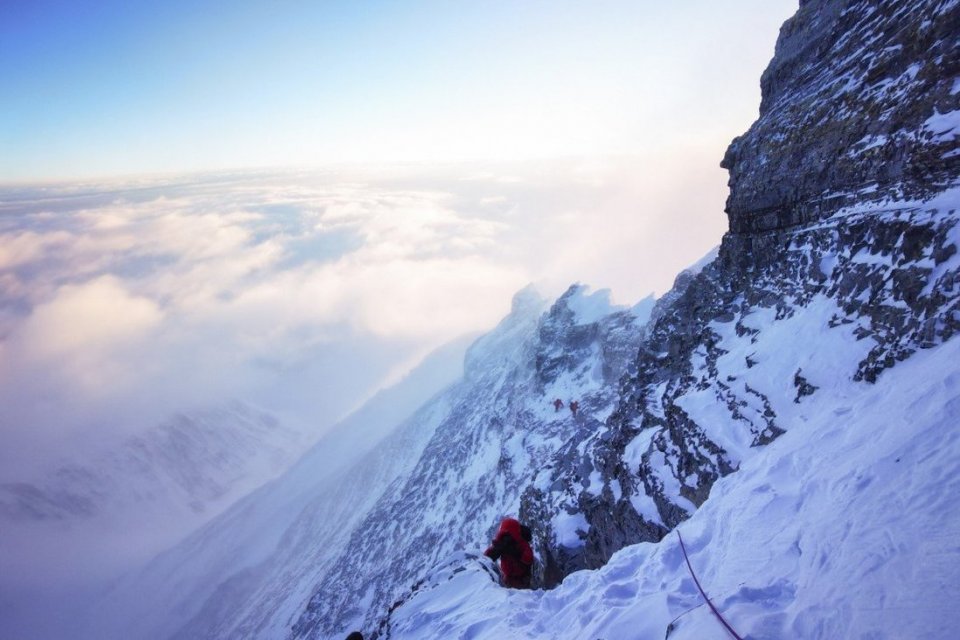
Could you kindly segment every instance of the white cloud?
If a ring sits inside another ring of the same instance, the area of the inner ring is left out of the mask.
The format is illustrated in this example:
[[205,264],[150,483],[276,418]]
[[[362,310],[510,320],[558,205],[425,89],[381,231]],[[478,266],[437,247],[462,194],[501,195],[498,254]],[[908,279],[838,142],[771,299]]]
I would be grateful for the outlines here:
[[[720,236],[689,243],[691,220],[707,217],[693,204],[724,187],[720,169],[706,181],[688,171],[700,189],[665,180],[655,167],[671,164],[660,156],[653,161],[572,162],[448,167],[415,166],[305,174],[271,174],[144,181],[134,188],[105,184],[53,189],[3,219],[0,232],[0,417],[6,442],[34,442],[87,431],[94,422],[107,431],[138,429],[173,411],[235,397],[255,398],[268,409],[293,412],[318,429],[330,423],[417,355],[459,335],[492,327],[507,310],[513,293],[530,281],[546,282],[549,295],[577,280],[612,288],[620,301],[631,302],[655,288],[664,290],[678,269],[696,260]],[[703,229],[722,227],[718,196],[709,221]],[[654,227],[663,237],[647,238]]]
[[14,336],[29,357],[45,360],[72,358],[80,354],[103,353],[142,337],[161,323],[163,314],[155,302],[145,297],[132,295],[115,276],[105,275],[80,285],[66,285],[58,289],[54,298],[35,307]]
[[52,233],[42,234],[29,230],[16,233],[9,233],[0,235],[0,269],[8,269],[32,262],[43,256],[46,252],[54,250],[69,243],[73,236],[65,231],[57,231]]

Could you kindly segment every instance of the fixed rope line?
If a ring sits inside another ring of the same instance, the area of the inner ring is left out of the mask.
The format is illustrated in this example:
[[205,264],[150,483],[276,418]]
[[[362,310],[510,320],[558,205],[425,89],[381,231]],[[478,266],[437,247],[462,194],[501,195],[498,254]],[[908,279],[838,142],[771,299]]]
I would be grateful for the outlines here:
[[685,560],[690,573],[699,591],[706,602],[710,607],[716,617],[736,640],[744,640],[731,626],[723,617],[704,591],[692,567],[681,535],[678,528],[676,531]]

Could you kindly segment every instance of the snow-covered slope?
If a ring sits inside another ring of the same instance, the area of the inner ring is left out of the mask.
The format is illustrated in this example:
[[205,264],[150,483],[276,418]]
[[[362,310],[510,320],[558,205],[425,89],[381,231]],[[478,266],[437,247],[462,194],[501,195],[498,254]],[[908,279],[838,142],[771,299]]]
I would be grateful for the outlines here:
[[[679,528],[697,578],[729,624],[744,638],[775,640],[786,638],[953,638],[960,623],[960,581],[960,517],[955,500],[960,488],[960,432],[955,424],[960,411],[960,341],[955,340],[916,355],[880,378],[875,386],[843,380],[818,392],[818,401],[799,404],[792,429],[713,486],[710,499]],[[481,559],[456,556],[441,565],[391,617],[385,636],[393,640],[436,638],[496,638],[563,639],[630,638],[688,640],[730,637],[703,601],[688,570],[676,533],[657,544],[642,543],[620,550],[603,569],[573,573],[556,590],[527,592],[503,589],[492,581]]]
[[[959,552],[949,542],[960,528],[960,512],[949,505],[958,478],[957,441],[949,418],[957,405],[957,334],[960,330],[960,169],[957,164],[960,97],[960,4],[953,0],[920,1],[805,0],[781,32],[776,55],[764,77],[760,120],[732,144],[723,162],[731,172],[730,226],[715,261],[681,278],[655,308],[637,357],[620,385],[617,407],[574,455],[559,452],[525,493],[520,516],[534,527],[536,547],[550,577],[567,577],[554,593],[520,595],[493,589],[475,562],[458,574],[447,565],[395,610],[383,629],[393,637],[624,637],[663,638],[673,617],[699,604],[670,532],[686,520],[695,562],[699,560],[711,589],[751,637],[857,638],[953,637],[957,619],[953,609]],[[723,637],[724,631],[700,609],[677,621],[671,637]],[[909,471],[896,460],[900,447],[916,464]],[[575,537],[562,523],[580,518]],[[455,584],[477,587],[469,598]],[[570,572],[607,565],[597,573]]]

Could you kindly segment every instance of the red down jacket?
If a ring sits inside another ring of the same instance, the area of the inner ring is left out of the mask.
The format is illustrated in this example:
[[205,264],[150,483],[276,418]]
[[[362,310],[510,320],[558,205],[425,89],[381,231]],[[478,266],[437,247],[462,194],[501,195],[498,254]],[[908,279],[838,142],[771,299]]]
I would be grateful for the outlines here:
[[491,545],[484,553],[495,561],[499,559],[501,572],[504,585],[511,588],[530,588],[530,572],[533,561],[533,553],[531,547],[522,537],[520,523],[512,518],[504,518]]

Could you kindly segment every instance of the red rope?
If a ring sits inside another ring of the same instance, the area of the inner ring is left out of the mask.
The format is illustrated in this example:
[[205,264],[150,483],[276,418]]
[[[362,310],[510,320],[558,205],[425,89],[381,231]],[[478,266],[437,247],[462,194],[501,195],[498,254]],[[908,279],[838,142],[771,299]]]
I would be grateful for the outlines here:
[[710,607],[714,614],[735,639],[739,640],[743,640],[724,618],[705,593],[692,567],[681,535],[679,529],[676,529],[677,534],[680,541],[681,548],[683,553],[690,573],[698,589],[706,602]]

